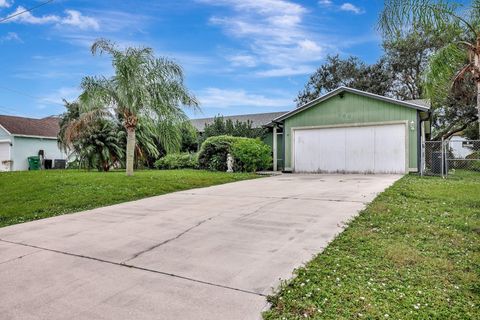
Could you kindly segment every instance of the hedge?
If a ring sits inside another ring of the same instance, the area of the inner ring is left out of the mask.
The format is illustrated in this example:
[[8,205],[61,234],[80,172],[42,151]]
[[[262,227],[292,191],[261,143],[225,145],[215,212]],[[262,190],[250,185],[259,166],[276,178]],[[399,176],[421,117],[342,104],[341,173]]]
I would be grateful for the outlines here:
[[227,171],[227,155],[230,153],[234,158],[234,171],[247,171],[251,172],[259,170],[270,169],[272,162],[272,153],[271,148],[258,139],[222,135],[208,138],[202,143],[198,159],[200,168],[216,171]]

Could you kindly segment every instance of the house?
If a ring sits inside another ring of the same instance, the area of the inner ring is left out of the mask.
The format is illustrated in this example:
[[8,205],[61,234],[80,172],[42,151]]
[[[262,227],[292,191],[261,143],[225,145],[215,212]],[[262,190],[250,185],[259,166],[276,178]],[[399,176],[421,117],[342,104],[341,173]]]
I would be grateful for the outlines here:
[[28,170],[28,157],[43,154],[43,158],[52,160],[59,159],[65,160],[67,155],[59,149],[57,142],[57,136],[59,132],[59,121],[57,117],[48,117],[40,119],[27,118],[14,116],[0,115],[0,171],[7,171]]
[[[257,126],[264,126],[270,129],[263,141],[273,147],[274,170],[282,170],[290,172],[344,172],[367,173],[405,173],[420,170],[421,144],[430,136],[430,115],[428,103],[424,100],[402,101],[346,87],[341,87],[289,112],[255,114],[225,117],[237,121],[250,121]],[[206,124],[212,123],[214,118],[192,119],[192,123],[201,133]]]
[[[286,171],[301,172],[341,172],[364,173],[404,173],[420,170],[421,146],[430,133],[430,113],[428,104],[424,100],[402,101],[350,88],[341,87],[274,119],[267,125],[271,128],[274,160],[274,169],[280,168]],[[282,150],[283,168],[278,160],[279,144]]]

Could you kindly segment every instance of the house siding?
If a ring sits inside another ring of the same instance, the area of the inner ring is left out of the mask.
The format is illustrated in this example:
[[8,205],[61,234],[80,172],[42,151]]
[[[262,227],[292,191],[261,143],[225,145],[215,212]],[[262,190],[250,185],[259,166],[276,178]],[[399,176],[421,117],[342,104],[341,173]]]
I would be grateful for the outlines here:
[[368,97],[355,94],[348,92],[336,95],[296,114],[284,120],[285,150],[285,168],[292,168],[292,135],[292,128],[314,126],[343,125],[389,122],[392,121],[414,121],[415,125],[414,131],[408,127],[408,156],[409,168],[413,169],[417,169],[417,159],[418,149],[417,132],[418,128],[417,117],[417,110]]
[[59,150],[56,139],[39,138],[29,137],[24,137],[14,136],[12,141],[13,145],[12,150],[13,170],[28,170],[28,162],[27,158],[30,156],[37,156],[40,149],[45,151],[45,158],[50,159],[65,159],[66,157],[64,153]]
[[11,135],[10,137],[10,134],[1,127],[0,128],[0,140],[10,139]]
[[[283,161],[284,155],[284,149],[283,134],[279,133],[277,135],[277,166],[279,169],[283,169],[284,165],[284,159]],[[268,132],[263,138],[263,142],[268,145],[273,149],[273,134],[272,132]]]

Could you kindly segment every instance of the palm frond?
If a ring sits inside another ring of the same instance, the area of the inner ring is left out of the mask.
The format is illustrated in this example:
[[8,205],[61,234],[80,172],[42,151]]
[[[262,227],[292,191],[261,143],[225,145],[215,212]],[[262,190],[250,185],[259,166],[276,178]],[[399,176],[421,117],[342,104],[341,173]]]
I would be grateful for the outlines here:
[[419,26],[427,30],[445,30],[453,26],[460,28],[462,24],[475,33],[477,32],[470,23],[458,12],[462,5],[452,1],[436,0],[385,0],[384,8],[380,14],[378,26],[381,31],[387,36],[396,36],[404,33],[414,26]]
[[464,72],[468,71],[469,62],[468,59],[468,52],[460,47],[455,42],[444,47],[432,56],[425,75],[425,88],[427,97],[433,101],[447,97],[453,82],[454,85],[455,80],[459,80]]

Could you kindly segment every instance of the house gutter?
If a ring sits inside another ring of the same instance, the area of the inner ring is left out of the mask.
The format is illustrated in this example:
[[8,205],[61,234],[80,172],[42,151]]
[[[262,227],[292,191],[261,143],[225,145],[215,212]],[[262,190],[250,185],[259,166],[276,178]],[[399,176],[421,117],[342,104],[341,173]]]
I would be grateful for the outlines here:
[[32,135],[16,134],[10,134],[14,137],[19,137],[32,138],[43,139],[54,140],[58,140],[58,138],[57,137],[45,136]]

